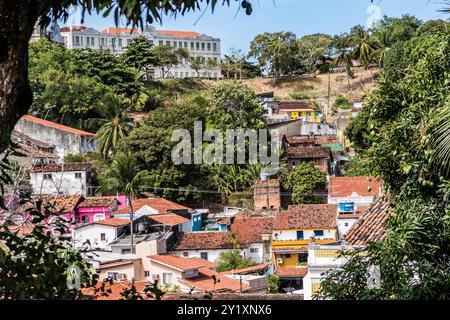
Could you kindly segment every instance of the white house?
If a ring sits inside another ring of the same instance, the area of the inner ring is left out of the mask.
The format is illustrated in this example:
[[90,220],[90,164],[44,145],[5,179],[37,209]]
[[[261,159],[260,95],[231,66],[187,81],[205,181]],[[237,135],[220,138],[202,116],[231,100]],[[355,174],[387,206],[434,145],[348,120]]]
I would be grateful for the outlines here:
[[364,210],[373,203],[377,197],[383,194],[382,185],[382,181],[376,178],[372,178],[369,182],[369,177],[363,176],[357,177],[330,177],[329,183],[328,204],[335,204],[339,205],[339,212],[353,212],[358,211],[358,206],[362,206]]
[[[64,43],[67,48],[89,48],[95,50],[102,49],[117,54],[123,53],[136,37],[144,36],[155,46],[170,46],[176,48],[183,48],[189,52],[190,56],[201,56],[203,67],[198,73],[192,69],[188,60],[183,58],[180,64],[172,66],[165,78],[189,78],[193,77],[212,78],[222,78],[221,71],[219,66],[208,66],[208,61],[213,61],[218,64],[221,58],[220,39],[196,32],[186,31],[158,30],[151,26],[146,26],[143,31],[139,29],[109,27],[100,31],[89,27],[81,26],[67,26],[61,28],[61,35]],[[151,70],[149,76],[152,78],[160,78],[163,76],[160,69],[156,68]]]
[[91,196],[93,192],[93,189],[91,185],[91,165],[87,163],[74,163],[62,164],[50,163],[48,164],[36,165],[31,168],[30,175],[30,181],[35,194],[68,195],[76,195]]
[[24,115],[17,123],[14,130],[31,138],[44,142],[53,148],[52,152],[58,156],[61,163],[65,155],[70,153],[75,154],[83,154],[96,151],[96,142],[94,138],[94,134],[89,132],[73,128],[35,117],[28,115]]
[[110,219],[97,221],[87,224],[82,225],[76,228],[74,234],[74,241],[75,247],[88,247],[92,249],[97,249],[110,251],[111,249],[110,244],[125,233],[130,221],[128,220],[116,218],[112,218]]

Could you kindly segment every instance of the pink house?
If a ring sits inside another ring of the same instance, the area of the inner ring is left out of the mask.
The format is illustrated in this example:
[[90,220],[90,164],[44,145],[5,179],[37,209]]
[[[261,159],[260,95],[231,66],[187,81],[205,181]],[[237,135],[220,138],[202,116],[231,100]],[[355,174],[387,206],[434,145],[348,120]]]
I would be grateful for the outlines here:
[[111,212],[117,210],[119,205],[119,201],[113,197],[93,197],[89,198],[86,198],[78,205],[77,210],[77,223],[91,223],[96,221],[109,219],[111,216]]

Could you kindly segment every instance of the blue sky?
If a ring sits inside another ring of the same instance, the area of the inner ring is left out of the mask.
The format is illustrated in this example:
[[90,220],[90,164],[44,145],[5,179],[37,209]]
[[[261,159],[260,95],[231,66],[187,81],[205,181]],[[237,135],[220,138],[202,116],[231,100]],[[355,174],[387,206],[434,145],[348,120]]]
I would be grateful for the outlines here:
[[[375,7],[371,7],[371,0],[252,0],[253,12],[251,16],[246,16],[243,10],[236,14],[238,6],[234,2],[229,8],[218,6],[213,15],[209,10],[200,18],[201,12],[189,13],[185,16],[179,16],[175,19],[171,17],[164,17],[162,25],[154,25],[160,29],[195,31],[221,38],[222,48],[222,54],[226,54],[232,47],[248,51],[249,43],[257,34],[265,32],[291,31],[300,36],[317,32],[332,34],[336,34],[348,31],[353,26],[357,24],[366,25],[380,14],[385,15],[399,17],[405,14],[411,14],[423,20],[447,18],[437,10],[443,7],[442,0],[373,0]],[[110,26],[114,26],[114,21],[111,16],[106,18],[99,16],[86,16],[84,25],[100,29]]]

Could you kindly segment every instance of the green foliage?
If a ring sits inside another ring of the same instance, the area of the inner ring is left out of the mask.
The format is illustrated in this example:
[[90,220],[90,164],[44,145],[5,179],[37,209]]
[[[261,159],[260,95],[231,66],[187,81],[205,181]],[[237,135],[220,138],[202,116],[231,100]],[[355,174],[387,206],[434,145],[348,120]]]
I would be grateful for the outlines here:
[[268,293],[271,294],[275,294],[279,293],[280,288],[280,284],[279,277],[276,275],[270,275],[268,278],[268,283],[269,281],[268,288]]
[[290,94],[290,98],[294,100],[302,100],[311,99],[311,96],[305,93],[299,92],[293,92],[291,93]]
[[349,102],[346,97],[340,96],[342,97],[338,97],[335,102],[334,105],[335,108],[339,108],[344,110],[348,110],[352,108],[352,106]]
[[131,65],[140,72],[146,73],[150,67],[156,64],[158,59],[153,50],[153,44],[149,40],[144,37],[136,37],[131,44],[127,45],[125,52],[120,56],[125,65]]
[[[371,174],[382,179],[392,208],[389,216],[386,235],[382,243],[369,246],[364,254],[351,256],[349,261],[341,271],[332,271],[326,278],[320,293],[321,297],[353,299],[449,299],[450,285],[448,274],[450,239],[450,213],[449,171],[442,171],[442,163],[434,158],[437,146],[436,137],[428,133],[436,124],[429,119],[445,110],[449,100],[450,66],[450,34],[438,31],[424,33],[408,41],[395,44],[387,55],[383,72],[377,88],[367,99],[367,104],[350,129],[353,142],[361,157],[370,167]],[[374,289],[368,286],[366,280],[370,273],[366,268],[371,265],[379,266],[381,274],[380,286]]]
[[251,259],[243,256],[238,249],[234,249],[225,252],[221,252],[218,257],[216,271],[221,272],[239,269],[248,267],[256,265]]
[[360,156],[357,155],[350,160],[350,161],[345,163],[341,169],[344,173],[345,176],[349,177],[366,176],[370,176],[370,173],[369,164],[364,161]]
[[262,107],[259,103],[256,94],[245,84],[241,82],[233,80],[223,81],[213,87],[210,92],[211,100],[207,110],[208,126],[216,129],[239,128],[245,129],[250,128],[256,129],[265,127],[264,116],[264,111]]
[[165,46],[158,46],[154,47],[153,51],[157,58],[155,66],[160,68],[161,72],[162,78],[164,78],[169,75],[170,69],[174,66],[180,64],[181,59],[189,59],[189,54],[187,50],[183,48],[177,48],[170,46],[163,45]]
[[315,195],[315,193],[322,190],[326,184],[326,174],[315,167],[313,163],[302,163],[293,169],[287,176],[283,183],[283,187],[288,190],[292,191],[292,201],[297,204],[309,204],[322,203],[322,200]]
[[92,118],[87,121],[87,125],[91,127],[99,127],[95,136],[99,153],[100,153],[105,160],[116,147],[131,131],[134,126],[133,120],[129,118],[126,110],[123,106],[123,102],[122,98],[112,94],[108,94],[104,96],[102,103],[97,105],[97,109],[102,118]]
[[331,55],[330,47],[332,42],[332,37],[326,34],[318,33],[304,36],[297,40],[298,53],[303,63],[306,67],[307,71],[312,72],[316,70],[322,62],[321,61],[322,59]]
[[251,42],[250,45],[249,57],[253,57],[257,59],[261,69],[265,69],[278,80],[283,75],[291,71],[295,71],[296,67],[296,36],[291,32],[283,32],[267,33],[257,35]]
[[64,156],[64,163],[71,163],[86,162],[86,159],[84,155],[82,154],[69,153]]

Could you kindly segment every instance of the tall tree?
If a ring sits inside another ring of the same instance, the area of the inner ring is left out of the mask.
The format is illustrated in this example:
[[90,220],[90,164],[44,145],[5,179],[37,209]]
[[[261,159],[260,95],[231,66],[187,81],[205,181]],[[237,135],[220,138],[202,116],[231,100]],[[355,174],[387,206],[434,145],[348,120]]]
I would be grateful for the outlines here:
[[131,243],[130,251],[134,254],[134,218],[133,201],[138,194],[139,184],[146,173],[144,170],[139,170],[136,160],[130,153],[118,152],[114,157],[109,167],[100,176],[99,180],[101,186],[99,192],[103,194],[109,194],[122,193],[127,196],[128,203],[130,210],[130,221]]
[[367,69],[372,61],[372,54],[374,50],[374,42],[371,36],[367,30],[361,25],[357,25],[351,29],[350,34],[350,39],[352,43],[353,49],[353,57],[359,61],[363,65],[364,65]]
[[127,45],[125,52],[120,56],[123,61],[126,65],[130,65],[137,69],[137,71],[146,75],[150,68],[152,68],[158,61],[156,56],[153,50],[153,44],[146,38],[144,36],[135,38],[131,44]]
[[97,107],[98,111],[102,118],[92,118],[87,121],[87,125],[92,127],[96,126],[99,127],[95,137],[98,144],[98,148],[104,159],[106,159],[122,139],[129,134],[134,126],[134,124],[131,118],[129,118],[128,113],[124,105],[121,97],[111,94],[107,94],[103,99],[103,100]]
[[294,71],[296,66],[295,56],[296,46],[296,36],[291,32],[277,32],[275,33],[265,33],[257,35],[254,40],[251,41],[248,56],[256,58],[263,69],[267,69],[274,77],[276,81],[283,75],[288,72]]
[[350,89],[350,78],[353,77],[353,73],[352,69],[353,63],[353,59],[352,61],[353,54],[351,46],[351,41],[350,37],[346,34],[342,34],[334,37],[332,45],[335,50],[335,55],[334,64],[337,66],[344,66],[346,69],[347,79],[348,85],[348,89]]
[[298,52],[300,58],[308,71],[311,72],[315,71],[318,65],[322,59],[326,58],[331,56],[330,47],[333,38],[326,34],[322,34],[318,33],[304,36],[297,40]]
[[203,57],[199,56],[193,56],[195,57],[190,57],[189,60],[190,67],[196,71],[197,77],[199,77],[199,72],[205,65],[203,61]]
[[183,48],[177,48],[170,46],[162,45],[164,46],[157,46],[152,50],[157,58],[155,65],[161,69],[161,73],[162,79],[169,75],[170,70],[172,67],[181,63],[182,59],[189,59],[189,54],[187,50]]
[[314,163],[301,163],[298,167],[294,168],[287,176],[283,183],[284,188],[292,192],[292,201],[297,204],[309,204],[322,203],[321,197],[317,196],[317,193],[322,192],[326,185],[326,174],[322,172],[317,168],[315,167]]

